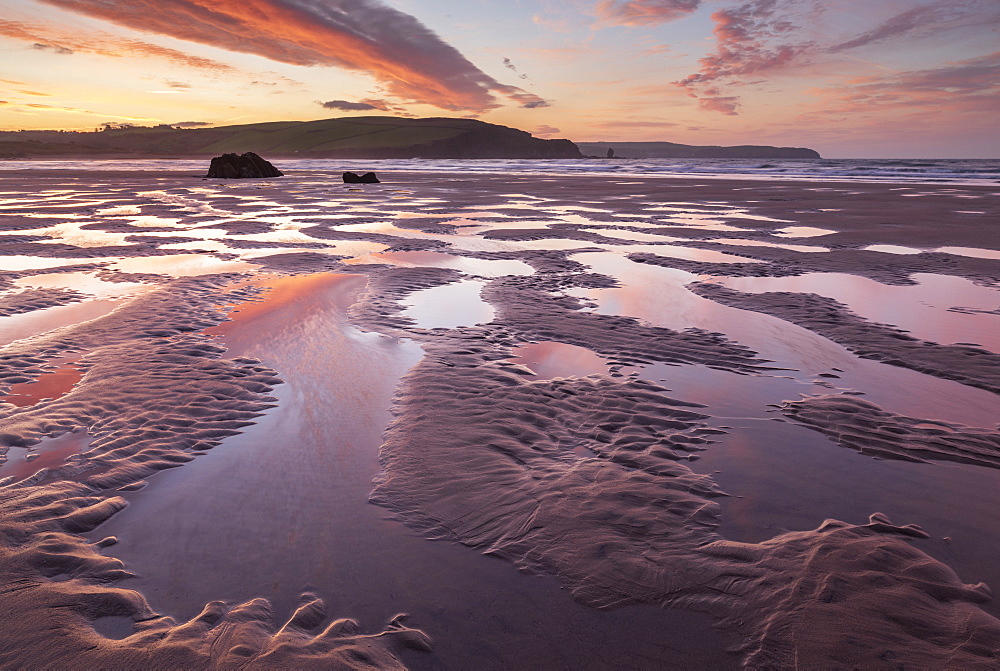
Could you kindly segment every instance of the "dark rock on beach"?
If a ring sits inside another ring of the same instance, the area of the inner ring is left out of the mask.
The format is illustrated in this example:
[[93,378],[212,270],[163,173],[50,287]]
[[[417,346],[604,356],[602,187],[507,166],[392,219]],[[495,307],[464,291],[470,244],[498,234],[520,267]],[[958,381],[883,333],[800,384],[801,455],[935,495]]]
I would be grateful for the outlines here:
[[229,179],[279,177],[284,175],[269,162],[252,152],[248,152],[240,155],[229,153],[213,158],[207,176],[211,178],[224,178]]
[[380,183],[380,181],[377,177],[374,172],[369,172],[359,175],[353,172],[348,171],[343,173],[343,183]]

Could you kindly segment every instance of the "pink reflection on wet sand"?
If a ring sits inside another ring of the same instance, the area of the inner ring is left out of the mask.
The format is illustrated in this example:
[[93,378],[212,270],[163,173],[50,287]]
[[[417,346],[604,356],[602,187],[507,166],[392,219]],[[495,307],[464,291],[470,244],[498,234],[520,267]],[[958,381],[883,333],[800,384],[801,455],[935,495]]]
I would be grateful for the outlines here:
[[232,261],[199,254],[179,254],[159,256],[124,258],[114,262],[111,267],[126,273],[155,273],[178,277],[183,276],[192,276],[228,272],[236,272],[254,269],[253,265],[244,261]]
[[543,341],[520,346],[513,350],[515,356],[507,361],[525,366],[534,372],[537,379],[546,380],[562,377],[582,377],[594,374],[608,374],[608,364],[605,359],[591,350],[581,347],[554,341]]
[[0,318],[0,346],[22,339],[58,328],[86,322],[108,314],[121,304],[121,300],[95,300],[47,308]]
[[442,328],[449,329],[488,323],[494,318],[495,310],[479,296],[486,283],[468,280],[425,289],[411,293],[401,302],[407,306],[402,315],[414,320],[418,327],[428,329]]
[[56,399],[66,394],[82,379],[83,373],[76,362],[70,362],[62,365],[52,370],[44,372],[34,381],[12,385],[10,392],[4,397],[0,397],[2,401],[20,407],[25,407],[33,405],[44,399]]
[[47,438],[29,448],[8,448],[7,461],[0,465],[0,480],[10,477],[15,482],[28,478],[43,469],[53,469],[64,465],[69,458],[86,450],[93,438],[84,430],[78,430],[53,438]]
[[250,334],[245,332],[247,323],[277,323],[284,321],[290,325],[294,324],[294,319],[301,319],[303,306],[307,309],[314,295],[326,295],[340,310],[346,310],[353,302],[357,292],[366,284],[366,277],[359,275],[323,273],[265,279],[258,284],[268,289],[261,302],[242,303],[227,315],[229,320],[204,331],[207,335],[224,336],[239,332],[245,337]]

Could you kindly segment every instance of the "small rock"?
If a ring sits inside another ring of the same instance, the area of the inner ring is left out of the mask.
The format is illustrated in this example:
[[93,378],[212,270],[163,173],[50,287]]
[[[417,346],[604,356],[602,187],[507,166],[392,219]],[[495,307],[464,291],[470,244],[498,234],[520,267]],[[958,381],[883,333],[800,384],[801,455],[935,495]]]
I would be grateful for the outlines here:
[[369,172],[359,175],[353,172],[348,171],[343,173],[343,183],[380,183],[380,181],[377,177],[374,172]]

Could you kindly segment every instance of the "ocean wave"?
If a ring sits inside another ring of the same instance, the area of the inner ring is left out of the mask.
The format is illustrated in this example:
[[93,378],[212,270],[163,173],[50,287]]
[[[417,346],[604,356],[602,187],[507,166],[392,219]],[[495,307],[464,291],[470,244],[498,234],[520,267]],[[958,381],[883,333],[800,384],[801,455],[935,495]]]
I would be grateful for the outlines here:
[[[1000,175],[1000,160],[976,159],[785,159],[762,163],[757,159],[412,159],[275,159],[282,170],[316,170],[339,172],[343,170],[424,171],[459,173],[551,174],[556,175],[588,174],[613,176],[678,177],[760,179],[885,182],[894,183],[946,182],[960,184],[1000,184],[995,176]],[[0,161],[0,170],[46,169],[51,170],[99,170],[140,171],[189,170],[199,173],[207,168],[209,156],[204,159],[82,160],[16,160]]]

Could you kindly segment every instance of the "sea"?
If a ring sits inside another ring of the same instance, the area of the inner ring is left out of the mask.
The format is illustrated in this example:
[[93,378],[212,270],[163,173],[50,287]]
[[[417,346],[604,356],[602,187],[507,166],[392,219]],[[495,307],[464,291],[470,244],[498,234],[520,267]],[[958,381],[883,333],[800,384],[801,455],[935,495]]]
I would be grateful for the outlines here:
[[[422,171],[456,173],[482,173],[631,176],[640,177],[695,177],[709,179],[791,179],[796,180],[983,185],[1000,184],[1000,159],[460,159],[274,159],[275,166],[284,171],[310,170],[331,171],[356,170],[391,171]],[[63,160],[0,160],[0,170],[128,170],[145,171],[168,170],[205,170],[208,158],[192,160],[161,159]]]

